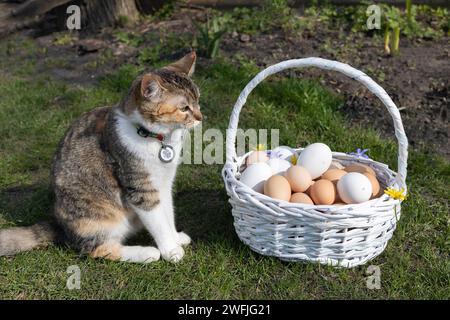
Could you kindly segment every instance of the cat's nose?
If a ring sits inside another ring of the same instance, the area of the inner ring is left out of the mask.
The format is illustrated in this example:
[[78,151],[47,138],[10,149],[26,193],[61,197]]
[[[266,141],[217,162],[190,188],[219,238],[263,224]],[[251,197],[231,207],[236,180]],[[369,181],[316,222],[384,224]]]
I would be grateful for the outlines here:
[[195,119],[195,120],[200,121],[202,121],[203,117],[203,116],[199,109],[198,108],[194,108],[193,111],[193,115]]

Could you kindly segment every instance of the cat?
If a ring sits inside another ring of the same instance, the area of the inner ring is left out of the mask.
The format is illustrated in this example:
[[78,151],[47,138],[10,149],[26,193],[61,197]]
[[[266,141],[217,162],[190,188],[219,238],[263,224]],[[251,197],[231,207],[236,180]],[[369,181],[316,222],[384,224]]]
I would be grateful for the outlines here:
[[[191,79],[195,67],[196,53],[192,52],[176,62],[137,77],[133,82],[127,95],[116,106],[97,108],[84,114],[72,124],[61,141],[53,159],[51,179],[55,200],[52,222],[42,222],[29,227],[16,227],[0,231],[0,256],[11,255],[55,242],[64,242],[82,253],[95,258],[99,257],[114,260],[141,263],[147,263],[163,259],[172,262],[179,262],[184,256],[184,246],[190,244],[191,239],[186,233],[176,231],[172,194],[172,188],[179,160],[184,137],[187,132],[203,120],[199,104],[199,89]],[[151,234],[157,246],[130,246],[123,244],[127,238],[143,228]]]

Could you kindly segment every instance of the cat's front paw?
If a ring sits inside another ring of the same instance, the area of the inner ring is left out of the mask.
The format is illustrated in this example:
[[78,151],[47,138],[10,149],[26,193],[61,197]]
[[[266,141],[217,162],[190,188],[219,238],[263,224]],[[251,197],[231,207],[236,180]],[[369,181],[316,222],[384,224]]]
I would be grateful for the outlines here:
[[147,247],[146,246],[145,251],[142,256],[144,264],[145,263],[150,263],[155,261],[159,261],[161,255],[160,250],[154,247]]
[[185,253],[183,248],[180,246],[178,246],[170,250],[165,251],[161,251],[161,254],[164,260],[174,263],[180,262]]
[[186,246],[190,244],[191,243],[191,239],[186,233],[182,232],[178,232],[178,244],[182,246]]

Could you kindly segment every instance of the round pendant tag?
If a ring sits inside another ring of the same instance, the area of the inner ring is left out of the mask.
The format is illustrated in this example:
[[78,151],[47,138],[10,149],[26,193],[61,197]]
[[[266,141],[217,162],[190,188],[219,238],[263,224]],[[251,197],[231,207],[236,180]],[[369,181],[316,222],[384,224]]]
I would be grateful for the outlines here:
[[168,145],[162,145],[162,146],[159,152],[159,157],[161,161],[166,163],[170,162],[174,159],[175,155],[175,151],[174,151],[173,147],[172,147]]

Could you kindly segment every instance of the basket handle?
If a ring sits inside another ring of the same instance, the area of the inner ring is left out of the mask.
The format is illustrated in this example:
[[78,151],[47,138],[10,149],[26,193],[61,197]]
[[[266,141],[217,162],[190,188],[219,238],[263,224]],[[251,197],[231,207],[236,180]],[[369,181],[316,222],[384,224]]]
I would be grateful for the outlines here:
[[236,160],[236,138],[240,112],[247,99],[248,96],[255,87],[267,77],[271,75],[287,69],[295,68],[314,67],[327,70],[331,70],[340,72],[361,83],[370,91],[380,99],[386,107],[392,118],[394,123],[395,133],[399,145],[398,152],[398,172],[396,177],[396,181],[399,187],[406,187],[407,164],[408,148],[408,141],[406,137],[399,110],[384,89],[363,72],[343,63],[335,61],[314,57],[308,58],[294,59],[281,62],[271,66],[259,72],[246,86],[240,94],[235,104],[231,114],[226,140],[226,165],[231,165]]

